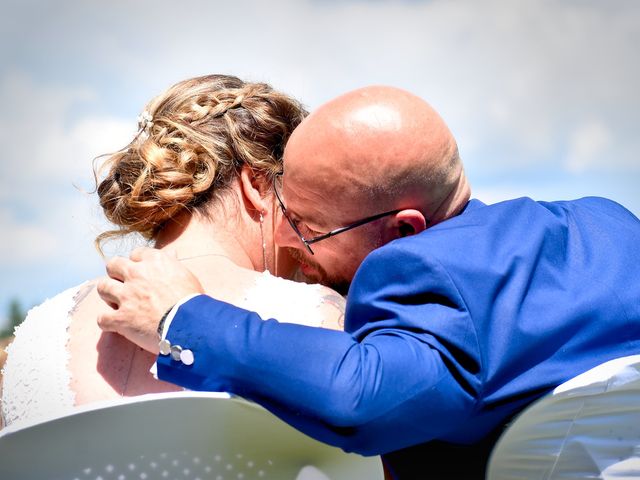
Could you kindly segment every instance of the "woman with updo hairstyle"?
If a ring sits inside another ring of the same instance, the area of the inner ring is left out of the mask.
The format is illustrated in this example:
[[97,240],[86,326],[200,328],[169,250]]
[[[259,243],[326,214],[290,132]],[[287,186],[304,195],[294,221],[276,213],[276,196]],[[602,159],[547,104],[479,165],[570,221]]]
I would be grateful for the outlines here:
[[[101,252],[105,242],[134,234],[144,237],[146,242],[177,257],[198,279],[207,293],[270,318],[327,328],[340,328],[344,309],[344,298],[325,287],[291,281],[295,263],[274,245],[273,234],[278,212],[272,193],[273,177],[282,170],[282,159],[285,142],[307,113],[297,101],[263,83],[249,83],[232,76],[210,75],[181,81],[151,101],[139,117],[138,131],[126,148],[105,157],[96,174],[100,205],[114,228],[99,235],[95,242]],[[156,380],[149,371],[156,358],[115,333],[104,333],[97,327],[96,318],[110,308],[97,296],[94,280],[63,292],[31,310],[18,329],[5,363],[1,410],[5,424],[41,420],[65,414],[78,405],[125,396],[180,390],[177,386]]]

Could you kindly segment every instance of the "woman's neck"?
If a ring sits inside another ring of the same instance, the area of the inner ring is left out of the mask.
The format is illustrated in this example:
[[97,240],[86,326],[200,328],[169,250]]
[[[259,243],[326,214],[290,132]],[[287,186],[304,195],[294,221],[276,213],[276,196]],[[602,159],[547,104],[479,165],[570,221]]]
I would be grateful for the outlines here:
[[254,270],[254,266],[242,240],[242,228],[239,222],[226,218],[211,220],[201,215],[185,212],[179,215],[163,228],[156,237],[155,242],[156,248],[171,252],[180,259],[184,259],[210,256],[226,257],[238,266]]

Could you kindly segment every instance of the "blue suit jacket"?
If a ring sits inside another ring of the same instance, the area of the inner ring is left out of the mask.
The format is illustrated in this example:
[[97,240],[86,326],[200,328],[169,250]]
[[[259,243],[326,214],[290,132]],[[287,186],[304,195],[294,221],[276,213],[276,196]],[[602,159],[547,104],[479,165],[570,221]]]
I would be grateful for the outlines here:
[[398,478],[414,467],[433,473],[449,448],[460,454],[459,466],[447,461],[446,475],[452,479],[452,468],[458,467],[481,474],[487,454],[504,424],[523,407],[567,379],[609,359],[640,352],[640,221],[618,204],[599,198],[547,203],[524,198],[487,206],[473,199],[462,214],[414,236],[396,240],[370,253],[357,272],[348,295],[345,333],[260,319],[256,314],[201,295],[180,307],[166,338],[194,352],[196,362],[190,367],[159,356],[159,378],[196,390],[226,390],[258,402],[294,426],[320,440],[367,455],[382,454]]

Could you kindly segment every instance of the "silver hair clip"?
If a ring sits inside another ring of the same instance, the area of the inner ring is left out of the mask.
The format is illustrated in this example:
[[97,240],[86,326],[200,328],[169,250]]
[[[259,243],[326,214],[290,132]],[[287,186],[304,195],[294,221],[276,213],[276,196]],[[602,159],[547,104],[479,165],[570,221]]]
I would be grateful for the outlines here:
[[153,118],[151,114],[146,110],[139,115],[137,119],[138,123],[138,136],[141,140],[145,140],[149,137],[149,133],[153,125]]

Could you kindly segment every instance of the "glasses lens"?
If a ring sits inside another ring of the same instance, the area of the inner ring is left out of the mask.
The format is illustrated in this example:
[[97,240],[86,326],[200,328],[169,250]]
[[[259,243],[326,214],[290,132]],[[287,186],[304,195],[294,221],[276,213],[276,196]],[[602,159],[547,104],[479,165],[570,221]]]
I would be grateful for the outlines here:
[[280,191],[282,183],[282,174],[280,174],[275,176],[274,181],[274,190],[276,198],[278,202],[283,215],[285,217],[292,229],[296,234],[309,252],[309,253],[313,255],[313,252],[310,246],[305,239],[294,222],[287,213]]

